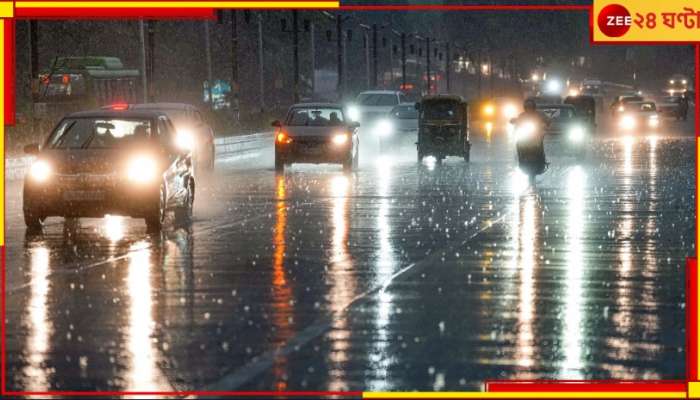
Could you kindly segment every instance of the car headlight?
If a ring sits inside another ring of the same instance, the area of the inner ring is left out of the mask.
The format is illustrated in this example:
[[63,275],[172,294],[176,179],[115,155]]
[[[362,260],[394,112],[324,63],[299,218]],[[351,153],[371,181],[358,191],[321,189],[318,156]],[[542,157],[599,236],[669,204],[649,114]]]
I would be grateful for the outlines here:
[[359,121],[360,119],[360,111],[358,107],[354,105],[350,105],[347,109],[348,117],[350,120],[355,121]]
[[622,106],[620,106],[616,109],[620,112],[623,112],[624,111],[624,107]]
[[521,141],[527,139],[533,135],[535,131],[535,124],[532,122],[526,122],[517,126],[515,132],[517,141]]
[[176,145],[179,149],[189,151],[194,150],[195,141],[194,138],[194,134],[189,130],[178,130],[177,134],[175,139]]
[[505,118],[509,120],[518,116],[518,111],[517,107],[513,104],[506,104],[503,108],[503,114]]
[[32,179],[37,182],[44,182],[49,179],[52,174],[52,169],[48,162],[41,160],[37,160],[30,166],[29,174]]
[[332,142],[336,145],[341,145],[345,144],[348,140],[348,135],[344,133],[339,133],[341,134],[335,134],[332,139]]
[[155,160],[147,156],[137,156],[130,160],[127,166],[127,177],[129,181],[140,183],[148,183],[154,181],[157,175],[157,166]]
[[659,121],[657,116],[653,116],[649,118],[649,122],[648,123],[650,127],[655,128],[659,126]]
[[377,122],[374,129],[374,133],[379,136],[388,136],[392,134],[393,132],[393,125],[390,121],[386,119],[382,119]]
[[636,119],[630,115],[626,115],[621,118],[619,125],[622,128],[628,130],[634,129],[636,126]]
[[571,141],[576,142],[581,142],[585,137],[585,131],[583,127],[579,126],[575,126],[571,128],[571,129],[568,136]]

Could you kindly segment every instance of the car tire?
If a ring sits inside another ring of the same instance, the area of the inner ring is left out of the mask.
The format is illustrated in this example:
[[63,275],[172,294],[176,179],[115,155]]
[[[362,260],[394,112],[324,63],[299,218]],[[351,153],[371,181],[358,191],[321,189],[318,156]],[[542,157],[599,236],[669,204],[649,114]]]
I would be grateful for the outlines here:
[[190,222],[192,218],[193,214],[193,205],[195,197],[195,187],[194,183],[191,178],[188,182],[187,193],[186,198],[183,205],[176,210],[176,220],[183,222]]
[[470,146],[467,146],[463,151],[463,157],[466,163],[469,163],[470,161]]
[[147,228],[148,232],[158,232],[162,229],[165,219],[166,210],[167,194],[164,183],[160,185],[160,186],[157,204],[154,204],[149,214],[145,217],[145,221]]
[[423,162],[422,161],[424,157],[424,155],[420,149],[418,149],[417,152],[417,161],[419,164]]
[[43,227],[43,223],[46,217],[40,215],[33,210],[29,208],[24,208],[23,211],[25,224],[28,230],[33,231],[40,231]]

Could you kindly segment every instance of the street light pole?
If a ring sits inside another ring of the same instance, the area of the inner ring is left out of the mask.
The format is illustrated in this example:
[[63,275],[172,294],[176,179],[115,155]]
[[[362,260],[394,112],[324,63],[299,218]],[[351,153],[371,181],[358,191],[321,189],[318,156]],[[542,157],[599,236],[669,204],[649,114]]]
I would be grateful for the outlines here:
[[426,36],[425,42],[426,40],[426,64],[427,86],[427,94],[430,95],[432,90],[431,86],[431,78],[430,57],[430,38]]
[[451,90],[450,74],[451,62],[450,47],[450,43],[446,41],[446,51],[445,58],[446,56],[445,67],[446,89],[447,93],[449,94]]
[[372,82],[372,89],[376,89],[378,85],[378,65],[377,38],[378,34],[377,31],[378,29],[376,24],[372,24]]
[[257,16],[258,22],[258,53],[259,75],[259,88],[260,92],[259,96],[260,112],[262,113],[265,107],[264,88],[264,56],[263,39],[262,16],[259,12]]
[[231,57],[232,61],[231,80],[231,108],[234,117],[234,121],[238,122],[240,115],[239,105],[238,74],[238,42],[237,19],[237,15],[236,10],[231,9]]
[[343,20],[342,15],[336,14],[335,18],[336,20],[337,60],[337,91],[339,96],[339,100],[342,100],[344,94],[343,63],[343,37],[342,24]]
[[405,90],[406,86],[406,45],[405,41],[406,39],[406,35],[405,33],[401,33],[401,59],[402,67],[401,65],[402,71],[402,89]]
[[310,42],[311,64],[311,95],[313,99],[315,91],[315,79],[316,57],[315,50],[316,52],[315,45],[315,26],[313,22],[310,23]]
[[211,49],[210,36],[210,21],[204,21],[204,31],[205,53],[207,69],[207,83],[208,81],[207,89],[210,109],[214,108],[212,93],[213,80],[212,61]]
[[294,103],[298,103],[300,98],[299,91],[299,49],[298,26],[298,10],[292,11],[293,15],[292,21],[293,45],[293,64],[294,72]]

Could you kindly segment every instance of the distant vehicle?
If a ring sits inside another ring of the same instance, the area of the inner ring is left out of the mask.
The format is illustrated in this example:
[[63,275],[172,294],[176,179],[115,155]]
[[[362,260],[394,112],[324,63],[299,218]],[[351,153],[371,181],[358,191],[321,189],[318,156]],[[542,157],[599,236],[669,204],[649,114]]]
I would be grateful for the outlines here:
[[538,105],[545,105],[558,104],[562,103],[563,99],[560,95],[554,95],[540,94],[542,95],[528,97],[526,100],[530,100],[534,101]]
[[359,140],[358,133],[359,123],[348,119],[341,105],[332,103],[301,103],[290,106],[284,121],[275,121],[271,124],[275,128],[275,168],[277,172],[283,172],[286,166],[296,163],[335,163],[342,164],[344,171],[350,171],[358,167],[359,159]]
[[347,115],[350,120],[356,121],[362,123],[364,127],[371,129],[371,123],[384,116],[391,111],[392,108],[399,104],[408,102],[406,95],[400,91],[378,90],[374,91],[369,91],[361,92],[357,97],[354,102],[347,107]]
[[579,116],[572,104],[553,104],[551,105],[538,105],[537,110],[547,118],[548,124],[543,128],[545,135],[554,136],[562,136],[567,150],[575,153],[580,156],[584,156],[593,128],[587,115]]
[[107,214],[118,214],[145,219],[148,229],[154,231],[161,230],[167,210],[175,210],[179,218],[191,217],[195,193],[195,184],[190,152],[179,149],[176,144],[175,129],[167,115],[161,112],[146,110],[122,111],[100,110],[69,114],[62,119],[46,140],[41,148],[36,144],[25,146],[25,152],[36,156],[25,178],[23,205],[25,223],[29,229],[40,229],[46,217],[54,216],[71,217],[102,217]]
[[495,129],[507,128],[510,120],[519,114],[521,107],[522,100],[517,100],[510,98],[500,97],[484,99],[470,106],[472,125],[478,121],[478,127],[489,135]]
[[156,103],[134,104],[124,104],[118,103],[103,108],[118,110],[126,109],[133,110],[149,110],[160,111],[166,114],[175,126],[177,133],[177,142],[179,146],[192,151],[196,169],[210,171],[214,169],[215,157],[215,151],[214,134],[212,129],[201,112],[193,105],[182,103]]
[[470,155],[469,106],[460,96],[448,95],[425,96],[416,104],[416,108],[419,112],[419,127],[417,147],[417,158],[420,163],[424,157],[433,156],[439,163],[448,156],[456,156],[463,157],[465,161],[469,163]]
[[380,145],[380,151],[384,151],[393,146],[399,146],[409,144],[415,144],[417,139],[418,127],[418,112],[415,107],[415,103],[404,103],[396,106],[383,118],[377,121],[373,130],[374,134],[378,136]]
[[634,102],[640,102],[645,100],[641,95],[635,94],[626,94],[624,95],[620,95],[615,98],[611,104],[610,107],[611,116],[614,118],[616,117],[618,113],[623,113],[626,109],[625,107],[627,103]]
[[575,110],[576,116],[585,120],[590,127],[594,128],[596,124],[596,102],[595,97],[586,95],[579,95],[575,96],[567,96],[564,100],[564,104],[572,105]]
[[50,68],[39,75],[32,86],[32,94],[34,105],[34,114],[44,125],[51,127],[66,114],[83,110],[92,109],[115,103],[128,103],[135,102],[140,91],[140,70],[125,68],[120,59],[115,57],[91,56],[83,57],[57,57],[53,59]]
[[677,95],[685,92],[692,87],[692,82],[685,75],[681,74],[673,74],[669,79],[667,85],[666,92],[670,95]]
[[626,103],[624,112],[620,114],[616,121],[616,125],[621,132],[628,133],[653,133],[657,131],[659,126],[659,115],[657,111],[655,103],[650,101],[637,101]]
[[689,105],[688,99],[683,96],[667,96],[662,98],[660,102],[657,105],[657,110],[660,116],[680,120],[687,120],[687,116]]

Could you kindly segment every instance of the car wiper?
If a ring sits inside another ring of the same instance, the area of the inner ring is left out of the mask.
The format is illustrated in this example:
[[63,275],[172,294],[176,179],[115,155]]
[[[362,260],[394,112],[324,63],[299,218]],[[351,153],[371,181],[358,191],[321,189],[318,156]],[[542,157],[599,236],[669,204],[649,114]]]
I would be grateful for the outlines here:
[[84,149],[88,148],[88,147],[93,140],[96,135],[96,129],[93,129],[92,133],[91,134],[80,147],[80,149]]
[[55,143],[54,148],[60,148],[62,145],[64,141],[67,136],[67,134],[74,126],[77,122],[78,121],[72,121],[66,128],[63,132],[60,137],[57,138]]

